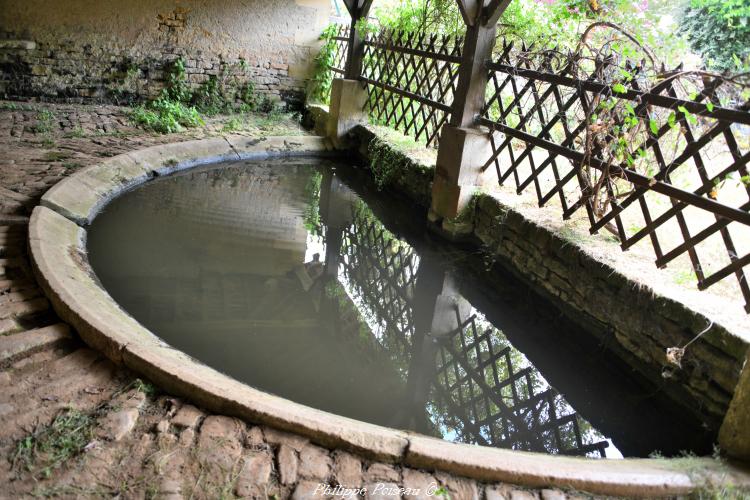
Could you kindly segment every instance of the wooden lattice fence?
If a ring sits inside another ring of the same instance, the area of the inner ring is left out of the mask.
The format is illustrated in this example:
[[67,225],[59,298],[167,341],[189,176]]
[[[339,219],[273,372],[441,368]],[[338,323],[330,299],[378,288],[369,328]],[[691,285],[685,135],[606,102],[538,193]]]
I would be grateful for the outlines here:
[[449,119],[458,77],[458,68],[461,58],[461,39],[453,37],[432,35],[419,35],[385,30],[368,36],[365,41],[361,80],[367,84],[368,96],[367,107],[370,114],[376,122],[388,125],[430,146],[437,146],[441,128]]
[[[592,233],[605,229],[615,235],[624,251],[643,240],[649,240],[658,268],[678,259],[689,263],[701,291],[722,281],[731,293],[742,297],[750,313],[750,287],[746,278],[750,261],[750,103],[743,97],[736,80],[701,72],[647,68],[643,61],[630,61],[608,56],[587,57],[581,52],[570,53],[515,47],[501,39],[487,68],[486,104],[474,125],[487,127],[493,151],[483,168],[496,170],[499,185],[511,183],[519,194],[532,189],[540,206],[555,203],[565,220],[583,209]],[[382,31],[366,35],[360,79],[367,87],[369,97],[366,107],[374,121],[393,127],[414,138],[436,148],[442,127],[450,120],[458,82],[463,39]],[[345,53],[346,36],[337,39]],[[735,277],[734,285],[724,278]]]
[[[750,312],[750,290],[745,269],[750,263],[750,182],[747,166],[750,155],[750,104],[740,102],[730,83],[721,77],[707,77],[682,83],[680,71],[663,72],[653,85],[638,75],[639,68],[608,60],[596,60],[587,68],[572,54],[557,63],[553,52],[533,52],[523,47],[515,51],[512,44],[505,44],[496,60],[488,65],[490,76],[487,102],[478,123],[497,133],[490,134],[493,152],[484,168],[495,167],[500,184],[512,181],[518,193],[532,188],[540,206],[556,200],[565,219],[581,209],[585,209],[592,233],[607,228],[617,237],[624,251],[648,237],[659,267],[687,254],[698,281],[698,288],[704,289],[733,274]],[[623,67],[628,67],[631,81],[620,83]],[[724,248],[723,256],[714,249]]]

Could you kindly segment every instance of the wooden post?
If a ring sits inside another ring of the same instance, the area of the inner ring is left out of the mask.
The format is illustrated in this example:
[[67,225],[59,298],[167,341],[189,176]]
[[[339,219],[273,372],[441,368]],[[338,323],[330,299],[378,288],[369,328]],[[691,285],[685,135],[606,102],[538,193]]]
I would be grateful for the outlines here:
[[362,66],[362,60],[364,52],[364,35],[358,27],[358,21],[367,17],[373,0],[343,0],[351,18],[350,32],[344,78],[336,78],[332,83],[327,135],[337,148],[345,148],[348,144],[347,135],[355,126],[367,120],[364,109],[367,99],[367,93],[361,81],[359,80]]
[[347,54],[347,58],[345,70],[345,79],[358,80],[361,72],[362,60],[364,52],[364,45],[365,37],[358,25],[361,19],[366,19],[372,4],[372,0],[343,0],[351,18],[350,31]]
[[477,185],[481,184],[481,168],[492,152],[487,132],[475,126],[485,102],[485,93],[488,75],[486,63],[491,57],[495,40],[497,20],[512,0],[492,0],[485,6],[481,0],[456,0],[466,27],[466,34],[459,71],[459,78],[449,123],[442,128],[432,194],[432,204],[429,215],[432,222],[443,221],[443,228],[453,232],[470,231],[470,228],[449,227],[451,219],[455,218],[467,205]]

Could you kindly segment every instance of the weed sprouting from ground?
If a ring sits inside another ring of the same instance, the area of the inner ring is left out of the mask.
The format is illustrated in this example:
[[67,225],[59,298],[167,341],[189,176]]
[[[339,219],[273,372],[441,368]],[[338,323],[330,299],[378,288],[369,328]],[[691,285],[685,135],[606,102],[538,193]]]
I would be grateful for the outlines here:
[[243,123],[236,117],[232,117],[223,127],[221,132],[231,132],[236,131],[242,129]]
[[12,462],[16,469],[24,469],[36,477],[46,478],[50,476],[53,470],[58,468],[67,461],[79,455],[92,440],[95,421],[95,416],[70,408],[59,413],[49,426],[35,429],[32,433],[18,441]]
[[148,397],[153,397],[157,395],[159,391],[152,383],[143,380],[139,378],[133,382],[133,388],[134,388]]
[[46,109],[43,109],[37,112],[37,121],[33,128],[34,133],[43,134],[48,134],[52,132],[53,126],[56,119],[55,115],[51,111]]
[[149,130],[164,134],[169,133],[180,132],[186,127],[196,127],[204,124],[203,120],[195,107],[188,106],[180,102],[169,100],[165,98],[160,98],[146,105],[136,107],[132,112],[131,117],[136,124],[140,125]]

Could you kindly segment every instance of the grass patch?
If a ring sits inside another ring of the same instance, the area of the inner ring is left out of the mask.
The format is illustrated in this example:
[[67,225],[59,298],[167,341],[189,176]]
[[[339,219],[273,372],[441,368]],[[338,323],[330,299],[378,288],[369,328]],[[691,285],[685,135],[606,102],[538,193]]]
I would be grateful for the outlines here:
[[92,441],[95,422],[95,417],[71,408],[61,411],[49,426],[35,429],[32,433],[18,441],[12,460],[14,468],[22,468],[31,473],[34,477],[49,478],[53,470],[58,468],[66,462],[82,453],[86,446]]
[[63,137],[68,138],[83,138],[87,137],[87,135],[85,131],[81,126],[77,126],[70,132],[68,133]]
[[241,130],[243,126],[242,122],[236,117],[232,117],[222,128],[222,132],[231,132]]
[[160,98],[144,106],[140,106],[134,109],[131,115],[132,120],[137,124],[149,130],[164,134],[169,133],[180,132],[186,127],[195,127],[203,125],[204,121],[200,116],[196,108],[176,101],[171,101],[165,98]]
[[70,158],[71,154],[67,152],[59,151],[48,151],[44,157],[44,161],[49,162],[56,162]]
[[46,109],[43,109],[37,112],[37,122],[32,127],[32,132],[39,134],[49,134],[53,131],[54,122],[56,119],[55,115],[51,111]]

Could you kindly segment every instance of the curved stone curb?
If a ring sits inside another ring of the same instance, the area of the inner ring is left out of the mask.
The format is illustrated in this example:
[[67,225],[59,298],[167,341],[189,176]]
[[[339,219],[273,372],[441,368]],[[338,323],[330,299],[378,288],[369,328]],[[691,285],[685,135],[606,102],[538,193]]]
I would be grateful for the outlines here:
[[88,263],[85,251],[85,227],[107,201],[130,187],[176,170],[223,159],[265,158],[269,156],[319,154],[331,152],[330,144],[320,137],[278,137],[261,140],[244,137],[228,137],[157,146],[115,157],[73,175],[58,184],[42,198],[42,206],[35,207],[29,226],[29,242],[33,268],[41,285],[59,315],[77,329],[84,341],[114,361],[146,377],[169,392],[185,397],[213,412],[235,416],[299,434],[327,447],[349,449],[367,457],[421,468],[436,469],[485,481],[502,481],[534,487],[563,487],[607,495],[652,496],[684,494],[715,481],[749,484],[742,475],[709,459],[693,459],[690,470],[704,469],[701,478],[692,477],[680,469],[679,461],[661,460],[594,460],[521,452],[453,443],[357,421],[308,407],[252,388],[225,375],[170,347],[122,310],[99,284]]

